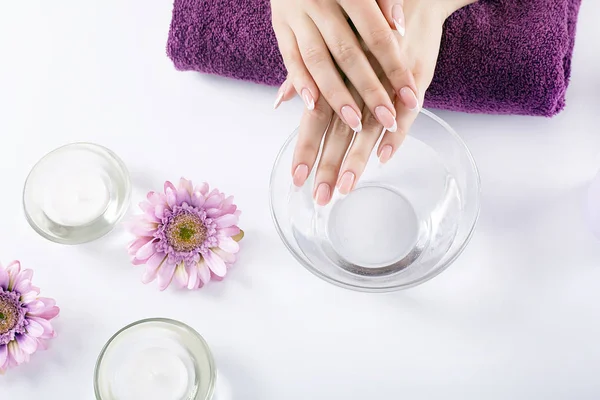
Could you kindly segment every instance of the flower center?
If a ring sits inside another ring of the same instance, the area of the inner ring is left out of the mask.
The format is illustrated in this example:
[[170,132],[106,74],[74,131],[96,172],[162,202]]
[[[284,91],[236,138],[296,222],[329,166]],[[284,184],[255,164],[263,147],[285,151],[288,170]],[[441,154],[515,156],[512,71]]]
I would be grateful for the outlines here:
[[202,221],[197,215],[186,213],[181,213],[172,219],[166,229],[166,238],[169,243],[177,252],[189,252],[198,248],[203,244],[207,237],[207,231],[206,227]]
[[0,293],[0,335],[8,332],[16,326],[19,319],[19,312],[18,305],[10,297],[6,296],[2,296],[2,293]]

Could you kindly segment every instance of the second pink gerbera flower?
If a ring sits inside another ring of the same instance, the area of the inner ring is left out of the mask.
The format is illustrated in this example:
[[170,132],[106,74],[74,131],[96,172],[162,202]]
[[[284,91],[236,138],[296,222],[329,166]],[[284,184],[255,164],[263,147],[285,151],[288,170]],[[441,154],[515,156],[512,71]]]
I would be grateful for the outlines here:
[[244,234],[237,225],[240,213],[233,201],[233,196],[227,197],[215,188],[211,192],[207,183],[194,187],[191,181],[181,178],[178,187],[167,181],[164,186],[164,193],[149,192],[146,200],[139,205],[145,214],[137,216],[130,231],[138,237],[128,247],[134,265],[146,264],[146,268],[141,281],[148,283],[157,279],[160,290],[166,289],[173,280],[180,288],[196,289],[209,282],[211,278],[222,279],[226,275],[228,267],[234,263],[239,249],[238,239]]

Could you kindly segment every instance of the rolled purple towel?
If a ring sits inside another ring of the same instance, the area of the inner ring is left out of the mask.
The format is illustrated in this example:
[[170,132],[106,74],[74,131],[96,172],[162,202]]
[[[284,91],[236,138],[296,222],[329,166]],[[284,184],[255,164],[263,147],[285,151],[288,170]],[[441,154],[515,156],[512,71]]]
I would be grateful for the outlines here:
[[[446,22],[434,79],[426,94],[425,107],[477,113],[553,116],[565,107],[565,94],[569,81],[577,18],[581,0],[481,0],[456,12]],[[280,85],[287,76],[272,27],[269,0],[175,0],[167,48],[167,53],[178,70],[191,70],[270,85]]]

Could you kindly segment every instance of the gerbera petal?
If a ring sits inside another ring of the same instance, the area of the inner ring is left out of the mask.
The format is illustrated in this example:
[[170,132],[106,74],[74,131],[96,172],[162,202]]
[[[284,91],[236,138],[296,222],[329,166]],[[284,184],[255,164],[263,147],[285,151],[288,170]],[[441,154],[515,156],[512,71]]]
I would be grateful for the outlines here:
[[240,248],[238,242],[237,242],[229,237],[224,236],[220,236],[219,238],[218,236],[218,247],[227,252],[232,253],[236,253],[238,252]]
[[188,289],[193,289],[197,286],[199,278],[198,273],[198,268],[197,264],[189,264],[185,266],[189,277],[188,279],[187,286]]
[[131,243],[128,248],[128,254],[133,256],[134,255],[135,255],[140,248],[152,240],[153,240],[153,237],[141,237],[136,239],[132,242]]
[[164,217],[164,212],[165,208],[164,205],[156,205],[154,211],[156,217],[162,220]]
[[14,291],[20,294],[29,292],[31,289],[32,284],[30,280],[21,280],[14,285]]
[[194,192],[198,191],[199,192],[204,196],[208,193],[209,187],[209,185],[205,182],[204,182],[201,184],[196,186],[194,190]]
[[18,343],[14,340],[10,342],[7,344],[8,348],[9,356],[17,363],[15,364],[20,364],[24,362],[25,360],[25,353],[19,348]]
[[31,304],[35,303],[37,305],[42,302],[42,307],[35,307],[33,310],[28,304],[28,316],[32,316],[37,317],[48,320],[52,319],[58,315],[60,311],[59,307],[56,306],[54,300],[49,298],[40,298]]
[[235,255],[231,253],[225,251],[220,248],[215,248],[211,250],[220,257],[227,264],[231,264],[235,263],[236,259]]
[[174,277],[175,282],[179,288],[184,288],[187,286],[189,278],[187,271],[183,262],[182,262],[177,265],[177,266],[175,270]]
[[177,190],[175,186],[172,182],[168,181],[167,180],[164,184],[164,192],[166,196],[167,190],[167,189],[171,189],[174,193]]
[[207,284],[211,279],[210,269],[204,260],[205,259],[201,259],[198,263],[198,275],[199,279],[202,283],[203,284]]
[[235,211],[234,214],[236,217],[239,217],[241,214],[242,213],[241,210],[239,210],[239,209]]
[[237,226],[234,225],[226,228],[219,229],[219,235],[229,237],[235,236],[239,234],[240,232],[240,228]]
[[139,206],[140,208],[144,213],[153,214],[154,209],[154,205],[148,201],[143,201],[139,203]]
[[220,217],[215,220],[216,223],[219,228],[226,228],[237,224],[238,220],[237,216],[231,214],[227,214]]
[[22,335],[16,335],[16,339],[17,343],[22,351],[27,354],[33,354],[37,349],[37,340],[34,338],[30,336],[25,334],[20,334]]
[[213,208],[205,210],[209,218],[215,218],[219,217],[225,213],[222,209],[218,208]]
[[35,322],[41,326],[43,330],[42,334],[38,336],[29,331],[29,325],[27,326],[27,330],[30,335],[34,337],[38,337],[44,339],[55,337],[55,333],[50,321],[43,318],[37,317],[29,317],[29,323]]
[[[9,275],[7,271],[1,266],[0,267],[0,288],[7,290],[9,282]],[[0,366],[2,365],[1,363]]]
[[177,205],[177,199],[176,192],[172,189],[169,187],[170,188],[166,188],[166,192],[165,192],[167,203],[170,209],[173,209],[174,206]]
[[204,258],[207,264],[210,269],[215,275],[219,277],[223,277],[226,275],[227,269],[224,261],[217,255],[211,250],[209,250]]
[[8,355],[8,349],[6,345],[0,345],[0,371],[6,362]]
[[146,263],[146,268],[142,277],[142,282],[145,284],[155,280],[157,275],[158,270],[166,259],[165,255],[161,253],[156,253],[148,259]]
[[21,302],[27,305],[32,302],[36,300],[36,299],[39,294],[39,288],[36,287],[32,285],[30,291],[26,293],[21,295]]
[[167,260],[161,267],[158,271],[158,282],[159,290],[163,291],[167,288],[172,281],[175,269],[175,264]]
[[177,197],[178,201],[180,204],[184,202],[188,203],[189,205],[191,202],[191,195],[193,191],[193,187],[192,182],[182,177],[180,180],[177,192]]
[[9,279],[8,290],[12,290],[13,287],[18,275],[20,272],[20,262],[18,261],[12,261],[6,268],[7,273],[8,271]]
[[31,319],[28,319],[28,324],[26,327],[27,333],[34,337],[40,337],[44,332],[44,327],[33,319],[29,318]]
[[136,252],[135,257],[136,258],[141,260],[145,260],[149,258],[155,253],[156,253],[156,247],[154,241],[150,241],[144,245]]
[[191,202],[194,207],[203,207],[204,204],[206,199],[205,198],[203,194],[199,191],[194,191],[191,198]]
[[204,207],[208,209],[213,208],[219,206],[223,199],[221,194],[215,194],[208,197],[207,198],[205,204],[204,202]]
[[[15,288],[20,285],[20,283],[24,281],[28,281],[30,282],[33,276],[33,271],[30,269],[27,269],[20,271],[17,275],[14,282],[14,286]],[[23,290],[17,290],[21,293],[23,293]],[[22,284],[21,287],[22,289]]]

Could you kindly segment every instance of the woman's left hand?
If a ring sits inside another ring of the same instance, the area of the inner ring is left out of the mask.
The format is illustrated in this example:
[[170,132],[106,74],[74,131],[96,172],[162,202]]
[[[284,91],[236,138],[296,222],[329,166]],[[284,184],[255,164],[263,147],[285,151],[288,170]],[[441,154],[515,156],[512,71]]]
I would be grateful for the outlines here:
[[[319,98],[313,110],[305,110],[301,122],[292,167],[293,182],[296,187],[303,186],[315,163],[323,142],[322,152],[316,174],[314,196],[317,204],[324,205],[329,203],[336,186],[341,194],[348,194],[354,187],[360,177],[373,150],[383,132],[383,136],[377,150],[377,155],[381,163],[386,163],[394,154],[401,144],[418,114],[418,109],[408,109],[403,102],[398,100],[389,81],[378,62],[372,54],[367,53],[370,62],[395,105],[398,128],[396,132],[386,131],[361,100],[353,86],[348,82],[348,87],[362,110],[363,117],[362,122],[363,130],[356,134],[336,115],[324,99]],[[398,38],[403,58],[414,76],[419,94],[419,104],[423,103],[424,95],[432,80],[438,55],[444,21],[455,9],[447,6],[459,8],[475,0],[404,0],[404,8],[406,35]],[[294,96],[293,91],[286,92],[284,98],[288,99]],[[391,3],[398,0],[380,0],[380,4]],[[392,13],[393,6],[389,6],[387,15]]]

